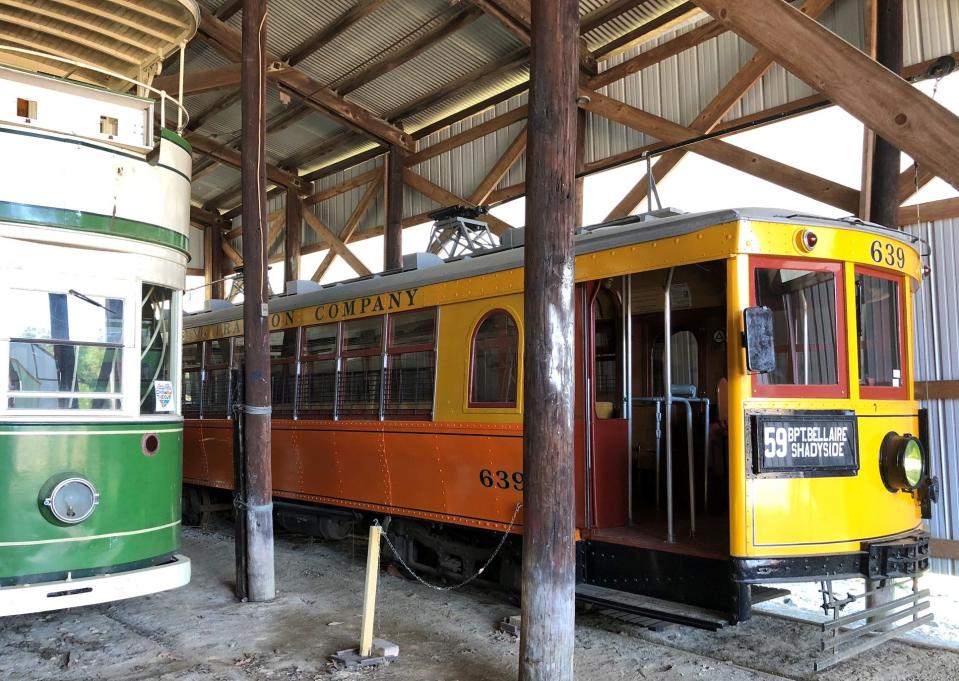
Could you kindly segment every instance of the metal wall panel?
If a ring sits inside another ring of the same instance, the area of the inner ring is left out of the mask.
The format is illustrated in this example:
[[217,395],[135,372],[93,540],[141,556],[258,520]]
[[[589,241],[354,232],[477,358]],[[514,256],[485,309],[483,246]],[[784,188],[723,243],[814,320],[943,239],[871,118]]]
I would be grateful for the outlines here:
[[[959,218],[910,226],[906,231],[922,240],[919,245],[928,256],[924,261],[932,270],[914,298],[916,333],[915,355],[916,361],[916,381],[959,380],[959,315],[955,314],[959,298]],[[930,444],[934,474],[940,478],[942,499],[934,508],[934,515],[930,523],[933,536],[953,540],[959,539],[959,422],[959,400],[943,400],[925,401],[920,393],[915,396],[930,410]],[[938,571],[959,574],[959,565],[952,561],[937,560],[934,567]]]

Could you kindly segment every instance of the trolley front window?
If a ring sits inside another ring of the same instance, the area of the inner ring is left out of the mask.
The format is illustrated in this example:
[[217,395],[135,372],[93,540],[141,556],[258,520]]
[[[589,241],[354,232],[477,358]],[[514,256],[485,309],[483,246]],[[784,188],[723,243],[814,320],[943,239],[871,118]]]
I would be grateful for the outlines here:
[[773,312],[773,328],[777,367],[771,372],[757,376],[756,394],[781,395],[789,394],[788,388],[785,392],[779,386],[804,386],[804,394],[811,396],[839,396],[845,394],[844,364],[842,358],[844,327],[836,314],[842,308],[841,265],[837,263],[783,262],[775,266],[766,266],[768,261],[763,261],[754,271],[754,299],[756,305],[769,307]]
[[859,379],[862,395],[888,396],[892,393],[906,393],[903,373],[902,304],[900,283],[894,276],[872,272],[861,272],[858,268],[855,277],[856,291],[859,369]]
[[7,306],[12,326],[10,348],[8,406],[12,408],[33,409],[82,409],[117,410],[121,409],[124,300],[86,294],[71,289],[67,292],[51,292],[11,289]]

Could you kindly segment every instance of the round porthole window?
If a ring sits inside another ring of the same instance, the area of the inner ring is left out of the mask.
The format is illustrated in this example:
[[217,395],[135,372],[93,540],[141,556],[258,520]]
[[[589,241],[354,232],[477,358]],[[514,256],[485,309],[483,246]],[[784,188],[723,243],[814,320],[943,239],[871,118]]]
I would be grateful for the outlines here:
[[76,524],[82,522],[91,516],[99,502],[99,495],[92,483],[82,477],[69,477],[57,483],[46,498],[43,498],[42,503],[58,521],[67,524]]

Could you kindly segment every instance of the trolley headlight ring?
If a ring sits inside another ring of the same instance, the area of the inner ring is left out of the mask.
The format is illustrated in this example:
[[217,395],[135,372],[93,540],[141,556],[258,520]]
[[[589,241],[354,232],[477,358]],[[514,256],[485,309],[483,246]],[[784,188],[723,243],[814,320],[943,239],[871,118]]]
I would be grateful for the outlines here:
[[70,476],[57,480],[50,480],[54,483],[51,490],[49,482],[43,487],[50,490],[48,494],[41,493],[41,504],[58,522],[69,525],[74,525],[82,522],[91,516],[99,503],[99,494],[91,482],[80,476]]
[[926,474],[926,462],[925,453],[919,440],[910,434],[900,435],[890,431],[885,437],[880,448],[880,470],[883,482],[889,491],[912,491],[918,488]]

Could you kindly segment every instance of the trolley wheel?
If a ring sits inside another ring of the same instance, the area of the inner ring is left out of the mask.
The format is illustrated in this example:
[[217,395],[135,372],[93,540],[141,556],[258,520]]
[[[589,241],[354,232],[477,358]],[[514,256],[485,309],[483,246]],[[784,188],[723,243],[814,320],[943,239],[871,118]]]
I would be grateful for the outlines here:
[[182,491],[182,523],[186,526],[200,526],[202,519],[201,500],[199,490],[192,486],[185,486]]
[[353,525],[352,519],[341,518],[337,517],[325,517],[319,519],[317,524],[319,532],[322,538],[331,541],[340,541],[346,539],[352,533]]

